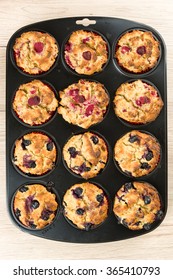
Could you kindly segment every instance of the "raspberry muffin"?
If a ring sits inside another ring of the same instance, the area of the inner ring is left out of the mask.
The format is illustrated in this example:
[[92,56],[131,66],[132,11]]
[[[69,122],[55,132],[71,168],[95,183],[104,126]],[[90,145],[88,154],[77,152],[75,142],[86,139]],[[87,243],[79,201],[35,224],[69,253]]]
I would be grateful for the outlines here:
[[20,85],[20,86],[16,92],[15,95],[13,102],[13,109],[16,114],[23,122],[32,126],[36,125],[40,125],[45,123],[53,116],[57,109],[58,103],[54,92],[50,86],[38,80],[34,80],[30,82],[25,84]]
[[32,132],[22,136],[21,138],[16,140],[15,143],[14,147],[13,162],[16,167],[17,167],[23,172],[28,175],[32,175],[36,176],[45,174],[54,168],[56,162],[57,156],[57,150],[54,141],[47,135],[43,133],[39,132]]
[[58,113],[61,114],[64,119],[68,122],[86,129],[93,125],[98,123],[102,121],[107,110],[109,102],[109,98],[105,88],[101,83],[91,81],[83,80],[79,80],[78,83],[75,83],[69,86],[65,89],[59,93],[61,99],[59,108],[58,109]]
[[47,33],[35,31],[27,31],[29,32],[22,33],[20,37],[17,38],[13,47],[15,61],[18,67],[28,74],[42,74],[43,72],[47,72],[53,65],[54,64],[59,52],[58,46],[56,41],[54,37]]
[[148,31],[137,30],[134,30],[127,32],[123,35],[120,38],[117,43],[115,54],[115,57],[119,65],[124,69],[132,73],[144,73],[152,69],[157,63],[160,56],[160,44],[158,40],[156,40],[152,33]]
[[120,223],[127,227],[131,230],[139,230],[143,229],[148,230],[151,228],[153,222],[157,220],[162,220],[163,216],[162,206],[160,196],[157,190],[150,184],[146,182],[130,182],[126,183],[120,188],[115,197],[113,211],[117,218]]
[[100,35],[96,33],[91,31],[82,30],[78,30],[74,32],[73,32],[67,42],[65,46],[64,57],[66,62],[69,67],[79,74],[91,75],[97,72],[98,72],[102,71],[103,67],[106,63],[108,60],[108,47],[106,42]]
[[39,184],[31,184],[29,185],[23,185],[23,186],[19,188],[15,194],[13,204],[13,211],[16,218],[25,226],[30,229],[41,229],[50,224],[54,219],[57,211],[58,205],[57,201],[56,196],[55,194],[47,190],[43,185]]
[[82,134],[78,134],[73,136],[68,140],[63,149],[63,157],[66,164],[69,169],[76,174],[77,174],[86,179],[91,178],[99,174],[104,168],[107,162],[108,158],[108,148],[106,143],[101,137],[94,133],[90,132],[86,132]]
[[145,124],[154,121],[160,113],[163,106],[163,102],[160,95],[155,87],[141,80],[135,80],[137,81],[123,83],[117,90],[115,94],[114,102],[114,106],[115,114],[122,119],[132,124]]
[[157,166],[160,160],[161,152],[161,148],[159,143],[154,136],[150,134],[142,132],[143,131],[134,130],[127,133],[116,142],[114,149],[114,158],[119,167],[126,175],[136,177],[147,175],[153,171]]
[[92,183],[87,182],[85,183],[76,184],[66,191],[63,199],[64,213],[65,217],[67,218],[75,225],[80,229],[87,230],[93,229],[102,223],[107,218],[108,214],[108,200],[106,195],[103,190],[99,187]]

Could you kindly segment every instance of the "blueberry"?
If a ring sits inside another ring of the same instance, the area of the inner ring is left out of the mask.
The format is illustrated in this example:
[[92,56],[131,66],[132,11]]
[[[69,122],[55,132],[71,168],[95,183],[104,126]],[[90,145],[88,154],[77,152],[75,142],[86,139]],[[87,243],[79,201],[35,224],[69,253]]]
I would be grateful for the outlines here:
[[68,153],[69,152],[71,157],[74,158],[77,156],[78,152],[77,152],[75,147],[71,147],[68,149]]
[[48,151],[52,151],[54,146],[53,142],[51,141],[47,143],[46,147]]
[[73,196],[76,198],[81,198],[82,192],[83,194],[83,189],[80,187],[78,187],[73,190],[72,191]]
[[34,160],[29,160],[26,167],[31,168],[35,168],[36,166],[36,164]]
[[51,216],[49,215],[53,212],[47,209],[44,209],[41,214],[41,219],[45,220],[46,222],[49,218]]
[[37,200],[33,200],[31,203],[31,208],[36,209],[38,208],[40,204]]
[[78,171],[81,173],[90,171],[91,169],[89,166],[88,168],[84,162],[80,167],[79,165]]
[[99,140],[98,137],[93,135],[92,137],[91,135],[91,139],[94,144],[98,144]]
[[25,193],[28,189],[28,187],[27,186],[23,186],[18,190],[23,193],[24,191]]
[[21,215],[21,211],[17,208],[15,211],[15,215],[18,219]]
[[80,208],[79,207],[76,211],[77,214],[79,215],[83,215],[85,211],[84,209]]
[[157,219],[160,220],[162,219],[164,214],[162,210],[159,210],[156,215]]
[[139,221],[134,224],[135,226],[139,226],[141,222]]
[[100,204],[101,206],[103,204],[104,198],[104,194],[98,194],[96,197],[96,199]]
[[87,231],[91,229],[94,225],[93,223],[85,223],[84,225],[86,231],[87,229]]
[[125,183],[124,186],[124,191],[127,192],[131,189],[135,188],[134,187],[132,182],[127,182],[129,183]]
[[150,204],[151,200],[150,196],[145,195],[143,198],[144,202],[146,205],[149,204]]
[[153,157],[153,152],[150,150],[148,150],[148,152],[145,157],[147,161],[150,161]]
[[151,228],[151,224],[147,223],[145,224],[144,224],[143,228],[146,230],[150,230]]
[[36,227],[36,225],[31,221],[29,221],[29,227],[33,229],[37,228]]
[[139,140],[138,136],[134,135],[130,135],[129,140],[130,143],[135,143],[133,142],[139,141]]
[[142,163],[141,164],[140,168],[142,169],[146,169],[147,170],[151,168],[151,167],[148,163],[144,162]]
[[29,146],[31,143],[31,141],[23,138],[22,141],[21,145],[24,151],[25,149],[26,151],[26,146]]

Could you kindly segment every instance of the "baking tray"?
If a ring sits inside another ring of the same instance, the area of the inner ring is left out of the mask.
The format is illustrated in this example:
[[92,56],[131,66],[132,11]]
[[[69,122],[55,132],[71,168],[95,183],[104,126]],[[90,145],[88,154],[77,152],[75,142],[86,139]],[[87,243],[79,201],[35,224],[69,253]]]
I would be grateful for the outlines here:
[[[167,209],[167,91],[166,68],[166,51],[164,41],[158,32],[151,27],[137,22],[123,19],[107,17],[74,17],[70,18],[53,19],[32,24],[23,27],[13,34],[8,43],[6,55],[7,55],[6,68],[6,166],[7,188],[7,202],[9,213],[16,226],[28,233],[45,238],[60,241],[79,243],[94,243],[116,241],[134,237],[145,234],[157,228],[162,221],[158,221],[153,224],[150,230],[146,230],[132,231],[119,224],[112,210],[114,197],[119,188],[126,182],[133,181],[133,178],[124,175],[116,168],[113,158],[113,147],[118,138],[130,130],[137,129],[146,131],[155,135],[161,144],[162,152],[161,162],[155,172],[141,179],[150,183],[156,187],[162,197],[164,214],[164,219]],[[105,222],[98,227],[88,231],[81,230],[74,227],[64,218],[62,207],[62,198],[68,188],[73,184],[86,181],[77,176],[73,176],[66,168],[61,157],[59,163],[52,172],[44,176],[35,178],[23,175],[16,170],[12,164],[11,153],[14,141],[23,134],[33,131],[38,130],[48,133],[53,136],[56,140],[61,151],[67,139],[73,134],[84,132],[85,130],[64,121],[62,117],[58,114],[47,124],[37,127],[30,127],[25,125],[15,118],[12,112],[12,100],[16,89],[22,84],[30,81],[36,78],[48,82],[53,85],[57,92],[63,89],[82,78],[90,80],[94,80],[104,84],[110,95],[110,103],[109,110],[104,120],[100,123],[92,127],[87,131],[94,131],[99,133],[105,137],[110,147],[109,161],[104,171],[97,176],[88,180],[102,186],[108,194],[111,201],[109,215]],[[129,126],[119,120],[114,114],[113,103],[114,94],[117,88],[123,83],[131,79],[139,79],[137,78],[146,80],[154,84],[158,89],[164,102],[164,106],[158,118],[153,122],[149,124],[140,126]],[[12,214],[11,207],[11,203],[13,195],[19,186],[28,183],[34,183],[41,182],[45,184],[52,185],[58,194],[60,206],[60,210],[53,223],[42,230],[34,230],[26,229],[19,225]],[[21,33],[33,30],[40,30],[45,31],[53,35],[59,44],[60,50],[60,54],[57,63],[53,69],[47,73],[38,76],[28,75],[17,70],[14,66],[11,59],[12,48],[16,39]],[[110,58],[108,63],[102,72],[90,76],[80,75],[73,72],[65,65],[62,57],[64,45],[69,35],[74,31],[79,29],[90,30],[101,34],[108,40]],[[116,41],[121,34],[131,29],[151,30],[160,42],[161,48],[161,57],[157,67],[147,73],[141,74],[131,74],[120,70],[117,66],[113,56]]]

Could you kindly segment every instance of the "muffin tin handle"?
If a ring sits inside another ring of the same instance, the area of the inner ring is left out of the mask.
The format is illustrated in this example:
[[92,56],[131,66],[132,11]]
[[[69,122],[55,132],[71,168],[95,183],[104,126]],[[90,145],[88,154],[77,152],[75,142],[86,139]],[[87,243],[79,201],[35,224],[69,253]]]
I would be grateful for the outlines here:
[[85,18],[81,20],[77,20],[76,23],[78,25],[80,25],[87,26],[96,24],[96,20],[91,20],[87,18]]

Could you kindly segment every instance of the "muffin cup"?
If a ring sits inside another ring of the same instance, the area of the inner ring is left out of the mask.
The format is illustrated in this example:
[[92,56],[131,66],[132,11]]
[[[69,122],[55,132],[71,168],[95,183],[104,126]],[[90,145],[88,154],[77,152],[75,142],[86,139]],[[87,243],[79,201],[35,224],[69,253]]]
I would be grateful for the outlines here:
[[[18,121],[23,125],[30,128],[38,128],[43,127],[51,122],[52,122],[55,117],[57,113],[57,111],[58,105],[56,109],[56,110],[51,112],[50,117],[44,122],[40,124],[37,124],[31,125],[23,121],[15,111],[13,108],[14,107],[11,107],[11,111],[13,115],[16,119]],[[54,94],[56,99],[58,100],[58,95],[56,90],[54,86],[47,81],[45,80],[38,80],[40,81],[45,85],[49,87]],[[19,84],[19,86],[15,91],[13,95],[11,103],[13,104],[13,103],[16,93],[18,90],[20,86]],[[22,84],[22,85],[32,82],[33,80],[29,80],[31,81],[27,81],[23,83]],[[37,79],[33,79],[35,80]]]
[[[70,125],[85,129],[90,129],[95,126],[98,125],[104,121],[104,120],[107,116],[109,112],[110,108],[110,95],[108,91],[104,85],[105,84],[101,83],[98,81],[92,79],[88,79],[84,78],[85,79],[80,79],[75,82],[71,84],[66,86],[64,89],[63,89],[59,91],[63,91],[66,90],[69,86],[74,85],[79,83],[79,81],[83,80],[83,81],[100,84],[102,85],[106,93],[109,100],[109,102],[106,108],[106,110],[104,114],[103,113],[103,117],[102,120],[101,120],[96,123],[91,124],[89,127],[85,128],[76,124],[73,124],[71,121]],[[63,119],[63,121],[67,122],[68,124],[69,122],[65,120],[62,114],[58,113],[59,114],[60,114]],[[58,108],[62,107],[61,106],[60,101],[59,101],[59,105]],[[59,100],[61,99],[63,99],[59,97]]]
[[[104,195],[106,198],[108,202],[108,207],[107,216],[100,224],[94,225],[89,225],[84,228],[80,228],[75,224],[67,217],[65,213],[64,200],[64,195],[62,201],[63,215],[66,221],[73,227],[78,230],[82,231],[86,232],[85,231],[89,232],[94,230],[101,226],[103,226],[105,222],[106,222],[110,215],[112,210],[112,204],[109,193],[108,193],[106,189],[98,183],[97,182],[89,181],[87,182],[92,184],[93,184],[97,187],[103,191]],[[86,183],[84,180],[84,182],[80,181],[81,182],[75,183],[75,185],[79,184]],[[73,186],[71,186],[65,191],[67,191]]]
[[[130,183],[138,182],[139,183],[146,183],[150,185],[151,187],[155,189],[159,197],[160,202],[161,206],[160,210],[157,213],[155,220],[151,223],[150,223],[141,229],[133,229],[133,231],[145,231],[143,232],[151,231],[158,223],[160,224],[164,218],[165,214],[165,211],[163,201],[161,196],[156,187],[149,183],[145,181],[141,181],[135,181],[127,182],[121,186],[118,190],[115,195],[116,197],[117,192],[121,189],[123,185]],[[129,230],[131,231],[131,230],[125,222],[123,224],[123,220],[116,215],[113,210],[114,215],[118,222],[118,224],[119,224],[125,227]],[[114,198],[113,207],[114,207],[115,200],[115,196]]]
[[[27,76],[28,77],[41,77],[50,73],[57,65],[59,59],[60,53],[60,48],[58,43],[54,36],[48,32],[43,30],[37,29],[29,29],[25,31],[19,30],[15,33],[11,39],[12,39],[12,43],[11,41],[12,46],[10,51],[10,55],[11,61],[13,65],[17,70],[17,71],[23,75]],[[30,31],[45,33],[49,34],[50,36],[54,38],[58,49],[58,53],[56,58],[55,59],[54,63],[52,65],[49,69],[50,70],[45,71],[41,71],[40,73],[35,74],[31,74],[27,72],[22,68],[18,66],[16,62],[15,55],[13,48],[14,44],[15,44],[15,40],[20,37],[23,33],[27,32],[31,32]]]
[[160,55],[155,66],[150,69],[136,73],[128,70],[119,64],[118,60],[115,57],[115,53],[118,48],[117,44],[121,37],[127,33],[136,30],[147,32],[151,32],[153,36],[156,40],[156,41],[160,41],[159,40],[155,34],[155,30],[154,29],[150,30],[145,29],[141,28],[131,28],[126,30],[122,33],[120,35],[114,43],[113,42],[112,58],[114,62],[116,68],[123,74],[133,78],[135,76],[140,76],[141,78],[145,76],[150,74],[151,73],[156,69],[160,62],[162,55],[162,49],[159,45]]
[[[135,122],[131,122],[124,119],[120,117],[115,113],[115,114],[118,119],[125,125],[132,128],[136,127],[138,130],[138,127],[142,127],[148,125],[153,122],[158,118],[161,113],[162,109],[161,110],[160,112],[154,120],[144,123],[142,122],[137,123]],[[154,87],[157,92],[158,96],[162,99],[160,92],[156,86],[151,82],[149,80],[143,79],[131,79],[126,81],[120,85],[119,86],[116,90],[123,84],[130,83],[132,83],[138,80],[140,80],[145,83],[153,87]],[[113,101],[113,107],[114,113],[115,111],[115,105]],[[115,99],[115,94],[114,97]],[[164,104],[163,105],[164,107]]]
[[[82,29],[77,29],[72,32],[67,36],[62,45],[61,55],[63,64],[64,66],[67,70],[69,72],[72,74],[83,77],[87,77],[100,74],[101,73],[104,71],[108,64],[109,63],[111,51],[109,43],[105,36],[99,32],[93,29],[87,28],[87,29],[83,27]],[[77,72],[71,67],[68,65],[66,61],[64,56],[66,44],[67,44],[70,37],[73,33],[80,30],[82,31],[91,32],[97,35],[100,35],[105,42],[106,42],[107,46],[107,54],[108,56],[107,61],[106,63],[102,65],[102,67],[101,71],[97,72],[93,72],[95,73],[88,75],[90,74],[81,74]]]
[[[28,182],[27,182],[18,187],[16,191],[14,193],[11,200],[11,211],[13,219],[21,229],[24,229],[30,231],[39,231],[39,232],[44,230],[50,227],[57,219],[59,215],[61,207],[60,202],[59,194],[58,194],[56,189],[55,188],[53,183],[52,185],[54,186],[49,186],[49,182],[37,181],[32,181]],[[14,211],[14,200],[16,195],[20,188],[21,188],[27,185],[30,186],[30,185],[34,185],[36,184],[41,185],[45,187],[47,191],[51,192],[51,193],[55,194],[56,197],[55,200],[58,204],[57,209],[55,212],[55,216],[53,220],[48,224],[41,228],[34,228],[24,225],[15,214]]]
[[[64,158],[63,153],[62,151],[62,159],[64,166],[67,170],[69,172],[74,176],[78,178],[86,180],[94,178],[102,174],[102,172],[104,172],[107,167],[108,163],[109,165],[110,157],[110,147],[107,140],[106,140],[104,136],[99,133],[92,130],[93,131],[86,131],[92,133],[103,139],[106,145],[108,154],[107,161],[104,168],[99,171],[96,175],[91,178],[86,179],[80,175],[72,171],[68,166]],[[64,145],[65,146],[68,141],[74,136],[86,133],[87,132],[80,132],[76,133],[70,136],[67,140]]]
[[[119,172],[127,177],[132,178],[135,180],[142,179],[140,178],[144,179],[147,178],[152,175],[156,172],[157,172],[160,167],[161,169],[162,153],[162,149],[160,144],[158,140],[154,135],[147,131],[142,130],[138,130],[139,132],[147,134],[151,136],[159,143],[160,149],[160,153],[159,160],[155,168],[149,173],[145,175],[139,176],[132,176],[129,171],[125,172],[124,172],[119,165],[119,164],[116,160],[114,156],[114,150],[113,153],[113,160],[115,165]],[[128,133],[128,132],[124,134],[118,138],[116,142],[124,136]],[[115,142],[114,147],[115,149],[115,144],[116,144]],[[131,132],[130,130],[129,132]]]
[[[25,177],[30,178],[41,178],[52,173],[54,170],[59,164],[61,156],[60,148],[56,141],[54,137],[47,132],[41,131],[43,130],[33,130],[35,131],[31,130],[33,131],[28,131],[17,138],[14,142],[12,146],[11,153],[11,161],[13,165],[13,166],[18,173]],[[42,174],[38,175],[30,173],[26,173],[21,170],[14,162],[15,162],[14,154],[15,146],[16,141],[19,140],[25,136],[26,135],[31,133],[37,133],[45,135],[49,137],[53,142],[55,146],[56,150],[56,159],[54,165],[52,169],[47,171]]]

